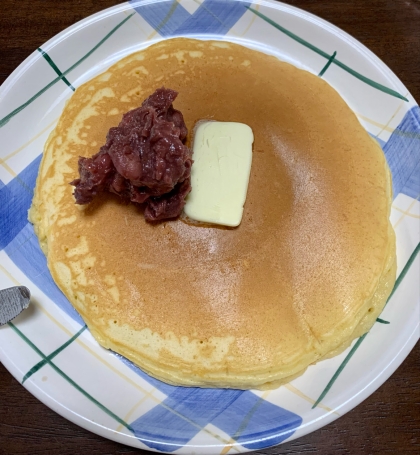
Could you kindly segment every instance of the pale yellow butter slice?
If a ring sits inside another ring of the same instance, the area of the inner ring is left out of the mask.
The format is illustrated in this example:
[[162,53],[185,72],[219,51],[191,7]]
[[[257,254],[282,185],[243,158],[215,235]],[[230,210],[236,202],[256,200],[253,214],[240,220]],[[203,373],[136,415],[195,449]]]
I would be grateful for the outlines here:
[[202,222],[224,225],[233,227],[238,226],[241,222],[248,187],[252,158],[252,146],[254,138],[252,130],[248,125],[234,122],[225,122],[209,121],[202,123],[196,128],[193,147],[193,164],[191,172],[191,181],[192,191],[187,197],[184,212],[190,219]]

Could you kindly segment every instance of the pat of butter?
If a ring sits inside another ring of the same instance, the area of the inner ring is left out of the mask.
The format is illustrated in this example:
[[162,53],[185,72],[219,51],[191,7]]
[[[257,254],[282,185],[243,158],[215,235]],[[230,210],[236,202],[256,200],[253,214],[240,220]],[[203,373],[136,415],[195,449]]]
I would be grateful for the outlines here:
[[198,125],[195,132],[193,148],[193,158],[194,162],[191,171],[191,182],[192,190],[188,196],[184,208],[184,213],[192,220],[235,227],[241,223],[243,208],[246,199],[252,159],[252,146],[254,138],[252,130],[248,125],[234,122],[227,122],[207,121]]

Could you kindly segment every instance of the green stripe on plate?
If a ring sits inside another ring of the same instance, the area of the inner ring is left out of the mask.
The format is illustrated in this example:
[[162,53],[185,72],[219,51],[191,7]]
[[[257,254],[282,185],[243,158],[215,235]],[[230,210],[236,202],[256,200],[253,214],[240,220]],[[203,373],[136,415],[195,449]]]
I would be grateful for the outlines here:
[[48,363],[48,360],[52,360],[55,357],[74,341],[78,338],[81,333],[88,327],[85,325],[72,337],[65,343],[52,353],[42,360],[29,370],[27,374],[23,377],[22,382],[22,384],[28,379],[35,373],[41,369],[42,367]]
[[127,423],[102,404],[80,386],[59,368],[46,356],[41,352],[33,342],[29,339],[11,322],[7,323],[18,335],[24,341],[39,355],[63,378],[84,396],[93,403],[104,412],[108,415],[126,428],[133,433],[135,432],[132,427]]
[[[325,52],[287,29],[278,24],[260,12],[248,6],[244,6],[249,10],[274,27],[285,34],[292,39],[315,52],[325,58],[330,60],[330,56]],[[336,59],[333,59],[332,62],[358,79],[378,90],[408,102],[408,99],[399,93],[387,87],[364,76]]]
[[71,90],[75,91],[75,89],[72,84],[68,81],[66,77],[64,77],[62,73],[48,54],[40,48],[38,48],[38,51],[42,54],[44,58],[49,64],[61,79],[68,85]]
[[337,53],[335,50],[334,52],[328,60],[328,61],[324,67],[322,69],[318,75],[320,77],[324,76],[323,75],[329,67],[337,54]]
[[7,124],[12,118],[24,109],[50,88],[60,81],[63,77],[69,73],[78,66],[85,60],[108,39],[124,24],[136,13],[134,12],[123,20],[118,24],[101,40],[87,53],[74,64],[59,76],[44,87],[28,100],[20,106],[1,119],[0,120],[0,128]]
[[[353,347],[347,355],[324,389],[323,391],[312,407],[312,409],[316,407],[324,398],[327,394],[349,361],[365,338],[369,331],[359,338]],[[393,289],[386,303],[388,303],[395,292],[406,275],[411,266],[420,250],[420,242],[412,253],[410,257],[396,281]],[[386,320],[382,323],[388,323]],[[382,322],[383,320],[377,321]]]

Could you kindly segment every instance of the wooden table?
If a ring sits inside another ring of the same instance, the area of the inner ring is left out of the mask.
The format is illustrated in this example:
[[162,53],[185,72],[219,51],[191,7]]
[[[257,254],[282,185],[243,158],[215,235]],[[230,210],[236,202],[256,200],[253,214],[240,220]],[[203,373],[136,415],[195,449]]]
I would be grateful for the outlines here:
[[[260,450],[259,454],[295,454],[299,453],[342,454],[371,454],[420,453],[420,386],[419,382],[420,348],[419,343],[393,376],[377,391],[355,409],[324,428],[297,440],[270,449]],[[417,101],[420,101],[420,0],[289,0],[288,3],[320,16],[341,28],[362,42],[378,56],[397,74]],[[64,455],[71,454],[141,453],[142,452],[99,437],[71,423],[52,411],[27,392],[0,363],[0,454],[26,454],[47,453]],[[118,3],[118,0],[0,0],[0,84],[34,50],[62,30],[87,16]]]

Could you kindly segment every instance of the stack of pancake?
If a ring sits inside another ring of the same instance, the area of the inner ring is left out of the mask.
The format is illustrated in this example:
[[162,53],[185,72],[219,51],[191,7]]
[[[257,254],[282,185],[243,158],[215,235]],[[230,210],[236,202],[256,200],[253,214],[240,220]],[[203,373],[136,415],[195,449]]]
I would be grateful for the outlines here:
[[[395,281],[395,237],[389,222],[391,195],[390,173],[384,155],[337,92],[322,79],[270,56],[231,43],[182,39],[163,41],[124,59],[76,90],[46,144],[30,215],[54,280],[79,312],[100,344],[129,358],[149,374],[173,385],[271,389],[303,373],[308,365],[341,352],[357,337],[369,330],[382,309]],[[121,204],[117,196],[103,193],[87,206],[76,206],[69,182],[78,177],[78,156],[93,156],[105,142],[109,128],[118,125],[124,113],[136,107],[161,85],[180,92],[173,106],[182,112],[190,134],[197,120],[210,119],[245,123],[252,128],[255,137],[250,181],[241,225],[236,228],[191,225],[181,219],[152,224],[145,221],[141,206]]]

